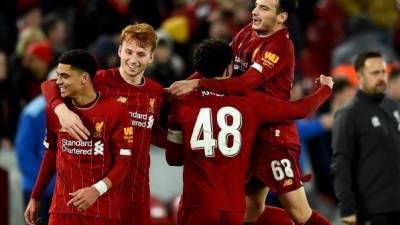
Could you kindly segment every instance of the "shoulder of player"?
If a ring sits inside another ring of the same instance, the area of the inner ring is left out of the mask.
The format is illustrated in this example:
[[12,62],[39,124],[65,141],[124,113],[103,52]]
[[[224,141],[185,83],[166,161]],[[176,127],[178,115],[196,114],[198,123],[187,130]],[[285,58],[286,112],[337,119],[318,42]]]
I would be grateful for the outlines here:
[[272,41],[268,42],[266,42],[266,44],[263,49],[264,53],[266,51],[274,51],[278,53],[291,53],[294,49],[294,48],[291,41],[286,39],[273,39]]
[[118,72],[119,71],[115,68],[113,68],[109,69],[97,70],[96,75],[93,79],[95,83],[99,84],[102,83],[108,83],[113,82],[116,80],[117,80],[115,76],[116,76],[116,72]]
[[102,95],[100,100],[99,103],[107,106],[107,108],[113,109],[109,111],[112,111],[117,110],[121,110],[125,108],[125,105],[118,101],[114,98],[110,96],[108,96]]
[[110,74],[109,70],[101,69],[102,70],[97,70],[95,77],[98,78],[102,78],[106,76],[110,75]]
[[148,90],[159,92],[163,92],[163,88],[161,84],[160,84],[156,81],[152,79],[147,76],[144,76],[145,83],[144,84],[144,88]]
[[238,31],[237,35],[239,35],[249,31],[252,31],[252,25],[253,24],[249,23],[243,27]]
[[233,39],[233,41],[237,41],[237,40],[241,39],[242,36],[252,32],[252,28],[251,23],[250,23],[246,25],[237,32]]

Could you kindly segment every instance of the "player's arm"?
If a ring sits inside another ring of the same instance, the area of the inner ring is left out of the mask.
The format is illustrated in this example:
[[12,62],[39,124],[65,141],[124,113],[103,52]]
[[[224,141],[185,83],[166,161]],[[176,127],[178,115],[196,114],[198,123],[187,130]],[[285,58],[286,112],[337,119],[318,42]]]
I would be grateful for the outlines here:
[[46,121],[47,127],[46,137],[44,143],[46,150],[40,167],[39,174],[33,189],[30,200],[26,209],[24,213],[24,217],[27,224],[31,225],[38,224],[39,220],[38,215],[39,205],[39,201],[42,195],[45,191],[49,183],[56,171],[56,163],[57,141],[57,136],[55,131],[50,125],[54,123],[55,117],[54,113],[53,115],[49,107],[46,111]]
[[80,189],[70,194],[73,197],[68,201],[67,206],[72,205],[80,211],[85,210],[91,206],[97,199],[99,197],[108,191],[114,186],[117,186],[123,182],[128,173],[132,154],[133,142],[133,127],[132,127],[128,112],[125,108],[121,106],[119,112],[115,114],[116,124],[110,135],[111,141],[110,149],[112,153],[114,160],[113,166],[109,172],[105,176],[105,177],[91,186]]
[[294,55],[290,56],[289,54],[294,54],[293,52],[281,46],[280,41],[275,44],[271,44],[260,54],[255,54],[254,63],[240,76],[228,79],[197,79],[181,81],[176,82],[169,88],[172,95],[180,96],[190,92],[198,88],[204,89],[219,93],[232,94],[242,94],[254,89],[273,77],[279,75],[291,62],[287,60],[294,59]]
[[199,88],[208,90],[219,93],[232,94],[237,94],[244,93],[248,91],[252,90],[261,85],[265,82],[263,75],[259,71],[253,67],[250,67],[246,72],[239,76],[233,78],[225,79],[196,79],[180,81],[175,82],[169,89],[171,95],[181,96],[194,90]]
[[240,76],[228,79],[219,80],[213,79],[205,79],[199,80],[198,87],[204,89],[219,93],[232,94],[242,94],[254,89],[259,86],[263,84],[268,80],[275,76],[280,75],[281,73],[290,63],[289,58],[290,60],[289,54],[294,54],[291,51],[282,47],[280,41],[275,44],[273,43],[268,45],[260,54],[255,53],[253,64]]
[[182,166],[183,164],[183,147],[184,149],[183,142],[182,131],[178,129],[174,128],[176,129],[168,129],[167,143],[166,148],[166,159],[168,164],[172,166]]
[[354,187],[354,176],[352,176],[354,164],[353,165],[356,148],[356,130],[354,120],[354,114],[346,108],[341,109],[335,115],[332,136],[332,143],[333,151],[331,168],[334,175],[334,184],[336,195],[339,200],[339,207],[342,220],[347,220],[357,219],[354,217],[357,213],[356,200],[356,195],[353,191]]
[[333,86],[333,82],[332,78],[321,75],[319,80],[320,80],[321,87],[315,92],[311,95],[296,101],[290,102],[284,101],[266,96],[266,98],[261,98],[257,100],[257,104],[266,106],[271,108],[268,110],[264,110],[266,109],[259,110],[260,117],[263,118],[263,122],[281,122],[287,120],[291,120],[304,118],[316,111],[321,104],[331,96]]
[[167,101],[168,97],[168,92],[164,91],[163,94],[162,102],[160,111],[159,116],[155,116],[154,126],[153,127],[151,131],[152,132],[151,137],[151,144],[152,144],[164,149],[166,148],[166,146],[167,138],[166,140],[167,135],[167,131],[161,126],[160,121],[161,112],[165,109],[167,109],[167,105],[168,105]]
[[166,159],[168,164],[172,166],[182,166],[183,164],[183,136],[182,129],[178,121],[179,116],[177,108],[177,102],[173,102],[175,103],[171,106],[171,108],[168,120],[167,142],[166,143]]
[[151,143],[161,148],[167,149],[166,148],[167,144],[167,131],[161,127],[159,126],[155,126],[152,130],[152,136]]
[[83,124],[79,116],[70,110],[68,108],[64,102],[63,98],[62,98],[56,83],[56,80],[46,80],[41,85],[42,92],[46,100],[48,105],[53,109],[57,116],[62,127],[73,137],[78,140],[83,140],[84,138],[86,141],[90,133],[88,130]]

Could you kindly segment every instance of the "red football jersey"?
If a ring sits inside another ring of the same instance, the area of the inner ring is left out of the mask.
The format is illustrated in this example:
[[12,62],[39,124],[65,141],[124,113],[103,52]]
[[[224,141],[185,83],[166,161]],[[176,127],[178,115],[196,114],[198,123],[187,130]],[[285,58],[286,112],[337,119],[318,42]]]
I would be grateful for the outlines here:
[[83,141],[79,141],[73,138],[67,133],[61,130],[61,126],[57,117],[51,108],[46,108],[47,130],[45,144],[49,151],[56,151],[56,165],[57,171],[56,182],[50,210],[51,213],[69,213],[97,217],[115,219],[119,219],[119,202],[122,191],[122,179],[119,183],[113,183],[113,187],[104,194],[98,198],[94,204],[83,212],[78,212],[76,207],[71,206],[67,206],[67,202],[72,198],[69,194],[81,188],[88,187],[94,184],[108,175],[110,171],[114,166],[116,160],[130,160],[132,154],[131,150],[132,146],[133,138],[129,131],[133,130],[127,110],[120,104],[113,99],[100,96],[95,102],[88,106],[82,108],[69,105],[71,110],[77,113],[86,127],[90,130],[91,134],[88,140]]
[[294,77],[294,68],[295,60],[293,42],[290,40],[287,28],[283,28],[269,36],[264,37],[259,35],[252,29],[251,24],[248,24],[235,36],[232,42],[232,48],[234,56],[233,63],[233,75],[239,75],[246,71],[251,66],[255,63],[261,66],[258,69],[265,78],[266,82],[264,82],[262,86],[265,92],[274,97],[284,100],[290,100],[290,91]]
[[106,96],[109,96],[126,105],[130,115],[132,123],[134,140],[132,160],[128,175],[125,182],[123,195],[125,200],[134,201],[148,201],[150,196],[149,179],[149,175],[150,157],[149,152],[151,141],[151,134],[153,126],[158,123],[158,117],[164,97],[164,92],[162,86],[144,75],[144,83],[140,85],[132,85],[123,80],[119,72],[118,67],[114,69],[102,70],[98,71],[94,79],[94,83],[97,90],[101,92]]
[[[132,85],[124,81],[119,72],[118,68],[104,70],[99,70],[94,78],[94,82],[95,88],[106,96],[109,96],[126,105],[130,115],[133,127],[134,142],[133,153],[129,173],[124,186],[124,199],[131,201],[148,201],[150,196],[149,179],[149,172],[150,158],[149,151],[151,140],[151,136],[152,127],[158,122],[158,116],[164,97],[164,92],[162,86],[156,82],[145,76],[143,84],[139,85]],[[52,108],[63,102],[56,87],[55,81],[46,81],[42,86],[44,95],[47,101]]]
[[[284,100],[289,100],[294,74],[295,57],[293,44],[289,37],[287,28],[283,28],[269,36],[260,36],[252,29],[251,24],[248,24],[237,33],[232,42],[233,56],[233,75],[240,75],[239,77],[223,80],[206,79],[200,81],[200,86],[208,90],[224,93],[244,93],[257,87],[257,90],[261,91],[271,96]],[[297,129],[293,121],[271,127],[263,127],[257,134],[262,142],[278,144],[288,144],[299,145]],[[274,135],[277,131],[281,134],[278,136]]]
[[[184,167],[183,176],[183,191],[181,203],[183,207],[203,207],[219,209],[229,211],[245,211],[244,194],[245,173],[248,166],[250,151],[253,143],[253,139],[259,125],[266,122],[279,122],[301,118],[314,111],[330,96],[330,87],[324,86],[316,94],[296,102],[282,101],[259,92],[251,92],[243,96],[223,95],[208,91],[196,91],[175,101],[170,111],[169,122],[168,139],[172,144],[168,146],[166,154],[168,162],[176,165],[182,163]],[[178,148],[176,144],[184,144]]]

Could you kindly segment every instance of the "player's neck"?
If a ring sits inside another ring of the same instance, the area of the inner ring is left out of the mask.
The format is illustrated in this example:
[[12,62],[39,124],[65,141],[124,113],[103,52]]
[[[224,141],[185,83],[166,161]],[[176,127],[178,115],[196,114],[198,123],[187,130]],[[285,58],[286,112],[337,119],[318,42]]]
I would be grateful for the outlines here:
[[132,85],[141,85],[143,82],[144,70],[142,73],[135,76],[130,76],[124,73],[124,72],[120,66],[119,71],[119,72],[124,81]]
[[84,89],[79,95],[72,97],[72,103],[76,106],[83,106],[88,105],[96,100],[97,98],[98,97],[96,92],[92,85],[91,86]]
[[261,31],[257,31],[257,35],[261,37],[266,37],[270,36],[275,33],[284,28],[285,27],[281,25],[278,25],[274,26],[271,30]]

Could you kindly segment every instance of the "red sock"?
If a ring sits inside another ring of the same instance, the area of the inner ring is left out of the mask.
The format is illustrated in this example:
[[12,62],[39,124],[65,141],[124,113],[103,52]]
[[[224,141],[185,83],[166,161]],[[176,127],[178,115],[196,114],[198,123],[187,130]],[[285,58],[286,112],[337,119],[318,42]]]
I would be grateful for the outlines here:
[[280,208],[270,206],[266,205],[264,211],[260,216],[255,224],[256,225],[294,225],[294,224],[290,218],[286,211]]
[[319,212],[314,211],[313,212],[310,218],[306,223],[305,225],[332,225],[332,223],[328,221],[329,220],[318,213]]

